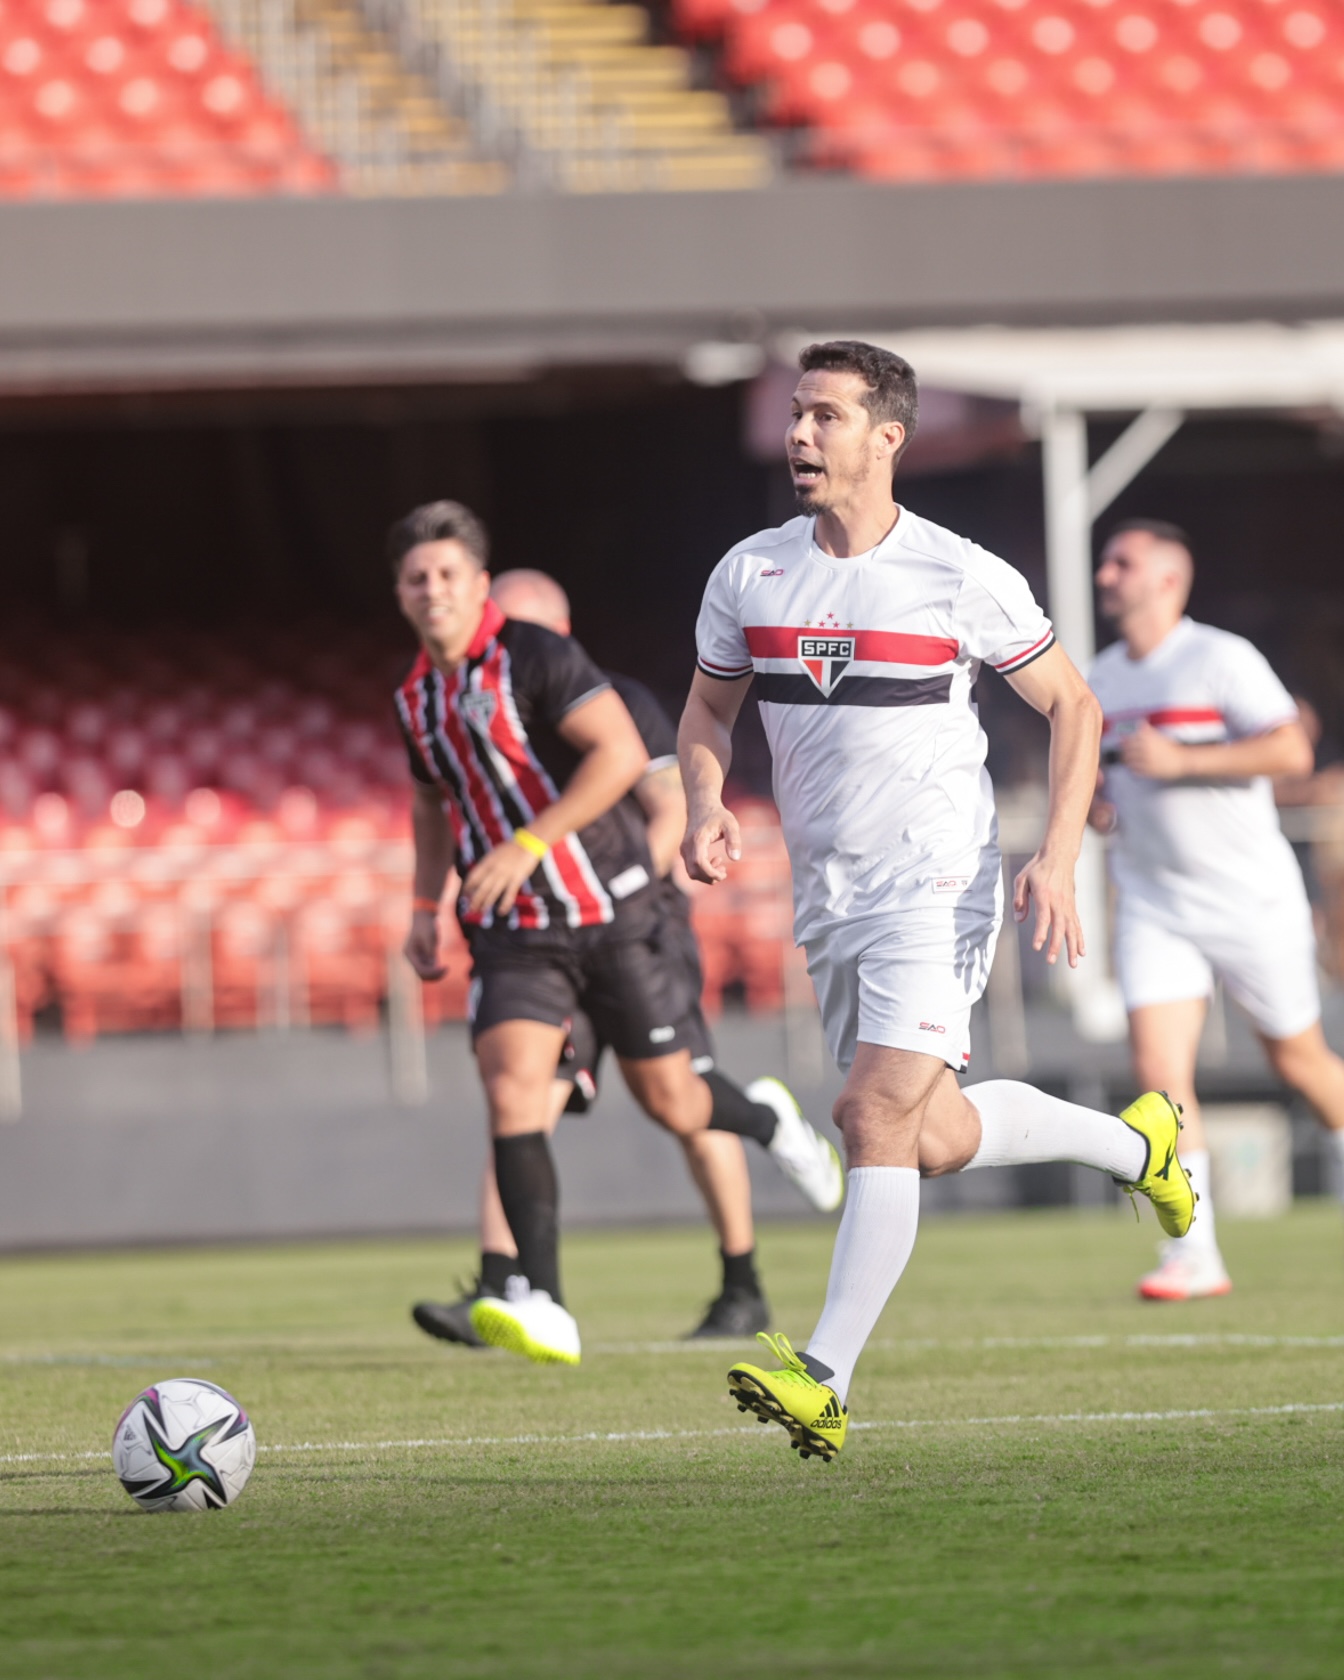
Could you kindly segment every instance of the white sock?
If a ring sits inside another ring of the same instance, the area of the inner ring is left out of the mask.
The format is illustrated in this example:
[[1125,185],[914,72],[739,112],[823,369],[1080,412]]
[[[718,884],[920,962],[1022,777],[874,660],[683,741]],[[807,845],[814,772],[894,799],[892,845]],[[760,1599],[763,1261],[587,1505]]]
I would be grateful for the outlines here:
[[1193,1224],[1185,1238],[1169,1238],[1164,1246],[1164,1255],[1217,1253],[1215,1217],[1211,1191],[1210,1157],[1207,1150],[1183,1151],[1179,1153],[1181,1164],[1185,1167],[1193,1188],[1199,1199]]
[[981,1145],[965,1170],[987,1166],[1067,1161],[1094,1167],[1130,1183],[1143,1173],[1148,1155],[1146,1141],[1119,1118],[1055,1098],[1021,1082],[996,1080],[965,1088],[964,1095],[978,1111],[982,1127]]
[[836,1237],[824,1308],[807,1349],[808,1355],[829,1367],[834,1374],[824,1379],[844,1403],[858,1357],[912,1253],[918,1226],[920,1183],[917,1169],[879,1166],[850,1169],[844,1211]]

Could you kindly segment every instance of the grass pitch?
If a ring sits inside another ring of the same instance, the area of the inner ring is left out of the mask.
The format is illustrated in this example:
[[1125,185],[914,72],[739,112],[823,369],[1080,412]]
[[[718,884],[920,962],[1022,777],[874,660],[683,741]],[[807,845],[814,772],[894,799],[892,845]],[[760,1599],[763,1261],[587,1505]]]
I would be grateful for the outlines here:
[[[1234,1295],[1184,1307],[1143,1306],[1131,1294],[1153,1238],[1122,1215],[1035,1214],[927,1222],[907,1274],[858,1373],[849,1445],[836,1466],[797,1462],[782,1431],[745,1420],[727,1400],[723,1373],[741,1345],[674,1346],[714,1284],[711,1245],[703,1231],[571,1236],[565,1254],[568,1295],[586,1336],[577,1372],[431,1344],[408,1321],[411,1299],[445,1293],[472,1259],[467,1245],[400,1242],[4,1260],[0,1269],[0,1676],[37,1680],[104,1680],[184,1669],[200,1680],[218,1677],[689,1680],[703,1676],[1214,1676],[1302,1680],[1339,1674],[1344,1638],[1344,1239],[1337,1207],[1319,1204],[1277,1223],[1224,1225]],[[121,1407],[150,1380],[196,1372],[227,1387],[250,1409],[263,1451],[240,1504],[213,1516],[146,1516],[122,1493],[103,1454]],[[778,1325],[802,1342],[820,1305],[831,1238],[827,1226],[787,1225],[763,1232],[761,1254]]]

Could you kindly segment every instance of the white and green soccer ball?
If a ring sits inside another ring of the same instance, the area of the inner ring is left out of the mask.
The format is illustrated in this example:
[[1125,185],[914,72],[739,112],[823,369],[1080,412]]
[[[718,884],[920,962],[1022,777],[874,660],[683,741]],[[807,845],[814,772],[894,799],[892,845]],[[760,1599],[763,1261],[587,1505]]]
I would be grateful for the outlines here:
[[257,1450],[254,1430],[243,1408],[223,1388],[196,1378],[177,1378],[155,1384],[138,1395],[125,1410],[114,1431],[112,1453],[115,1471],[126,1491],[147,1511],[217,1510],[231,1504],[241,1492],[252,1472]]

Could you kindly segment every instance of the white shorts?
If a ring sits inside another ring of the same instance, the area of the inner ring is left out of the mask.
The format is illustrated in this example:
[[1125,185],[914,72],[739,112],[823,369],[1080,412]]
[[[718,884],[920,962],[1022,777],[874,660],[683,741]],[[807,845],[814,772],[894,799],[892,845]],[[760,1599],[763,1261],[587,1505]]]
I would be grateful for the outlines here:
[[1117,910],[1114,957],[1116,972],[1127,1010],[1210,995],[1215,976],[1261,1031],[1271,1038],[1288,1038],[1307,1029],[1320,1018],[1321,1008],[1316,969],[1316,942],[1308,904],[1292,900],[1274,915],[1228,916],[1215,927],[1175,930],[1150,908],[1121,896]]
[[859,1042],[935,1055],[960,1073],[970,1061],[970,1012],[985,990],[999,927],[1001,907],[997,901],[989,905],[924,906],[835,924],[804,941],[810,974],[815,988],[828,1047],[842,1073],[849,1071]]

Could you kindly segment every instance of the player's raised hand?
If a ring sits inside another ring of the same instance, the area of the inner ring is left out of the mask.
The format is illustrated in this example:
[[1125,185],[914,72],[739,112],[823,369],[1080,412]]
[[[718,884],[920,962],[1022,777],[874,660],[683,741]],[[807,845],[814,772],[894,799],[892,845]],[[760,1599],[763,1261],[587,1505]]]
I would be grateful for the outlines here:
[[491,909],[505,916],[512,910],[519,891],[538,867],[537,857],[513,839],[493,847],[469,871],[463,883],[463,899],[468,910],[477,913]]
[[446,971],[439,958],[439,932],[437,916],[433,911],[417,910],[413,914],[411,927],[403,948],[404,954],[414,971],[424,981],[435,981],[442,978]]
[[741,835],[737,819],[720,803],[701,812],[691,811],[681,849],[682,858],[688,873],[693,880],[712,885],[727,878],[729,862],[739,861],[741,857]]
[[1085,944],[1076,906],[1072,865],[1037,852],[1017,876],[1014,883],[1013,906],[1016,922],[1025,922],[1034,909],[1035,921],[1031,947],[1038,952],[1045,948],[1047,962],[1054,965],[1061,950],[1066,950],[1070,967],[1077,967],[1079,959],[1085,954]]

